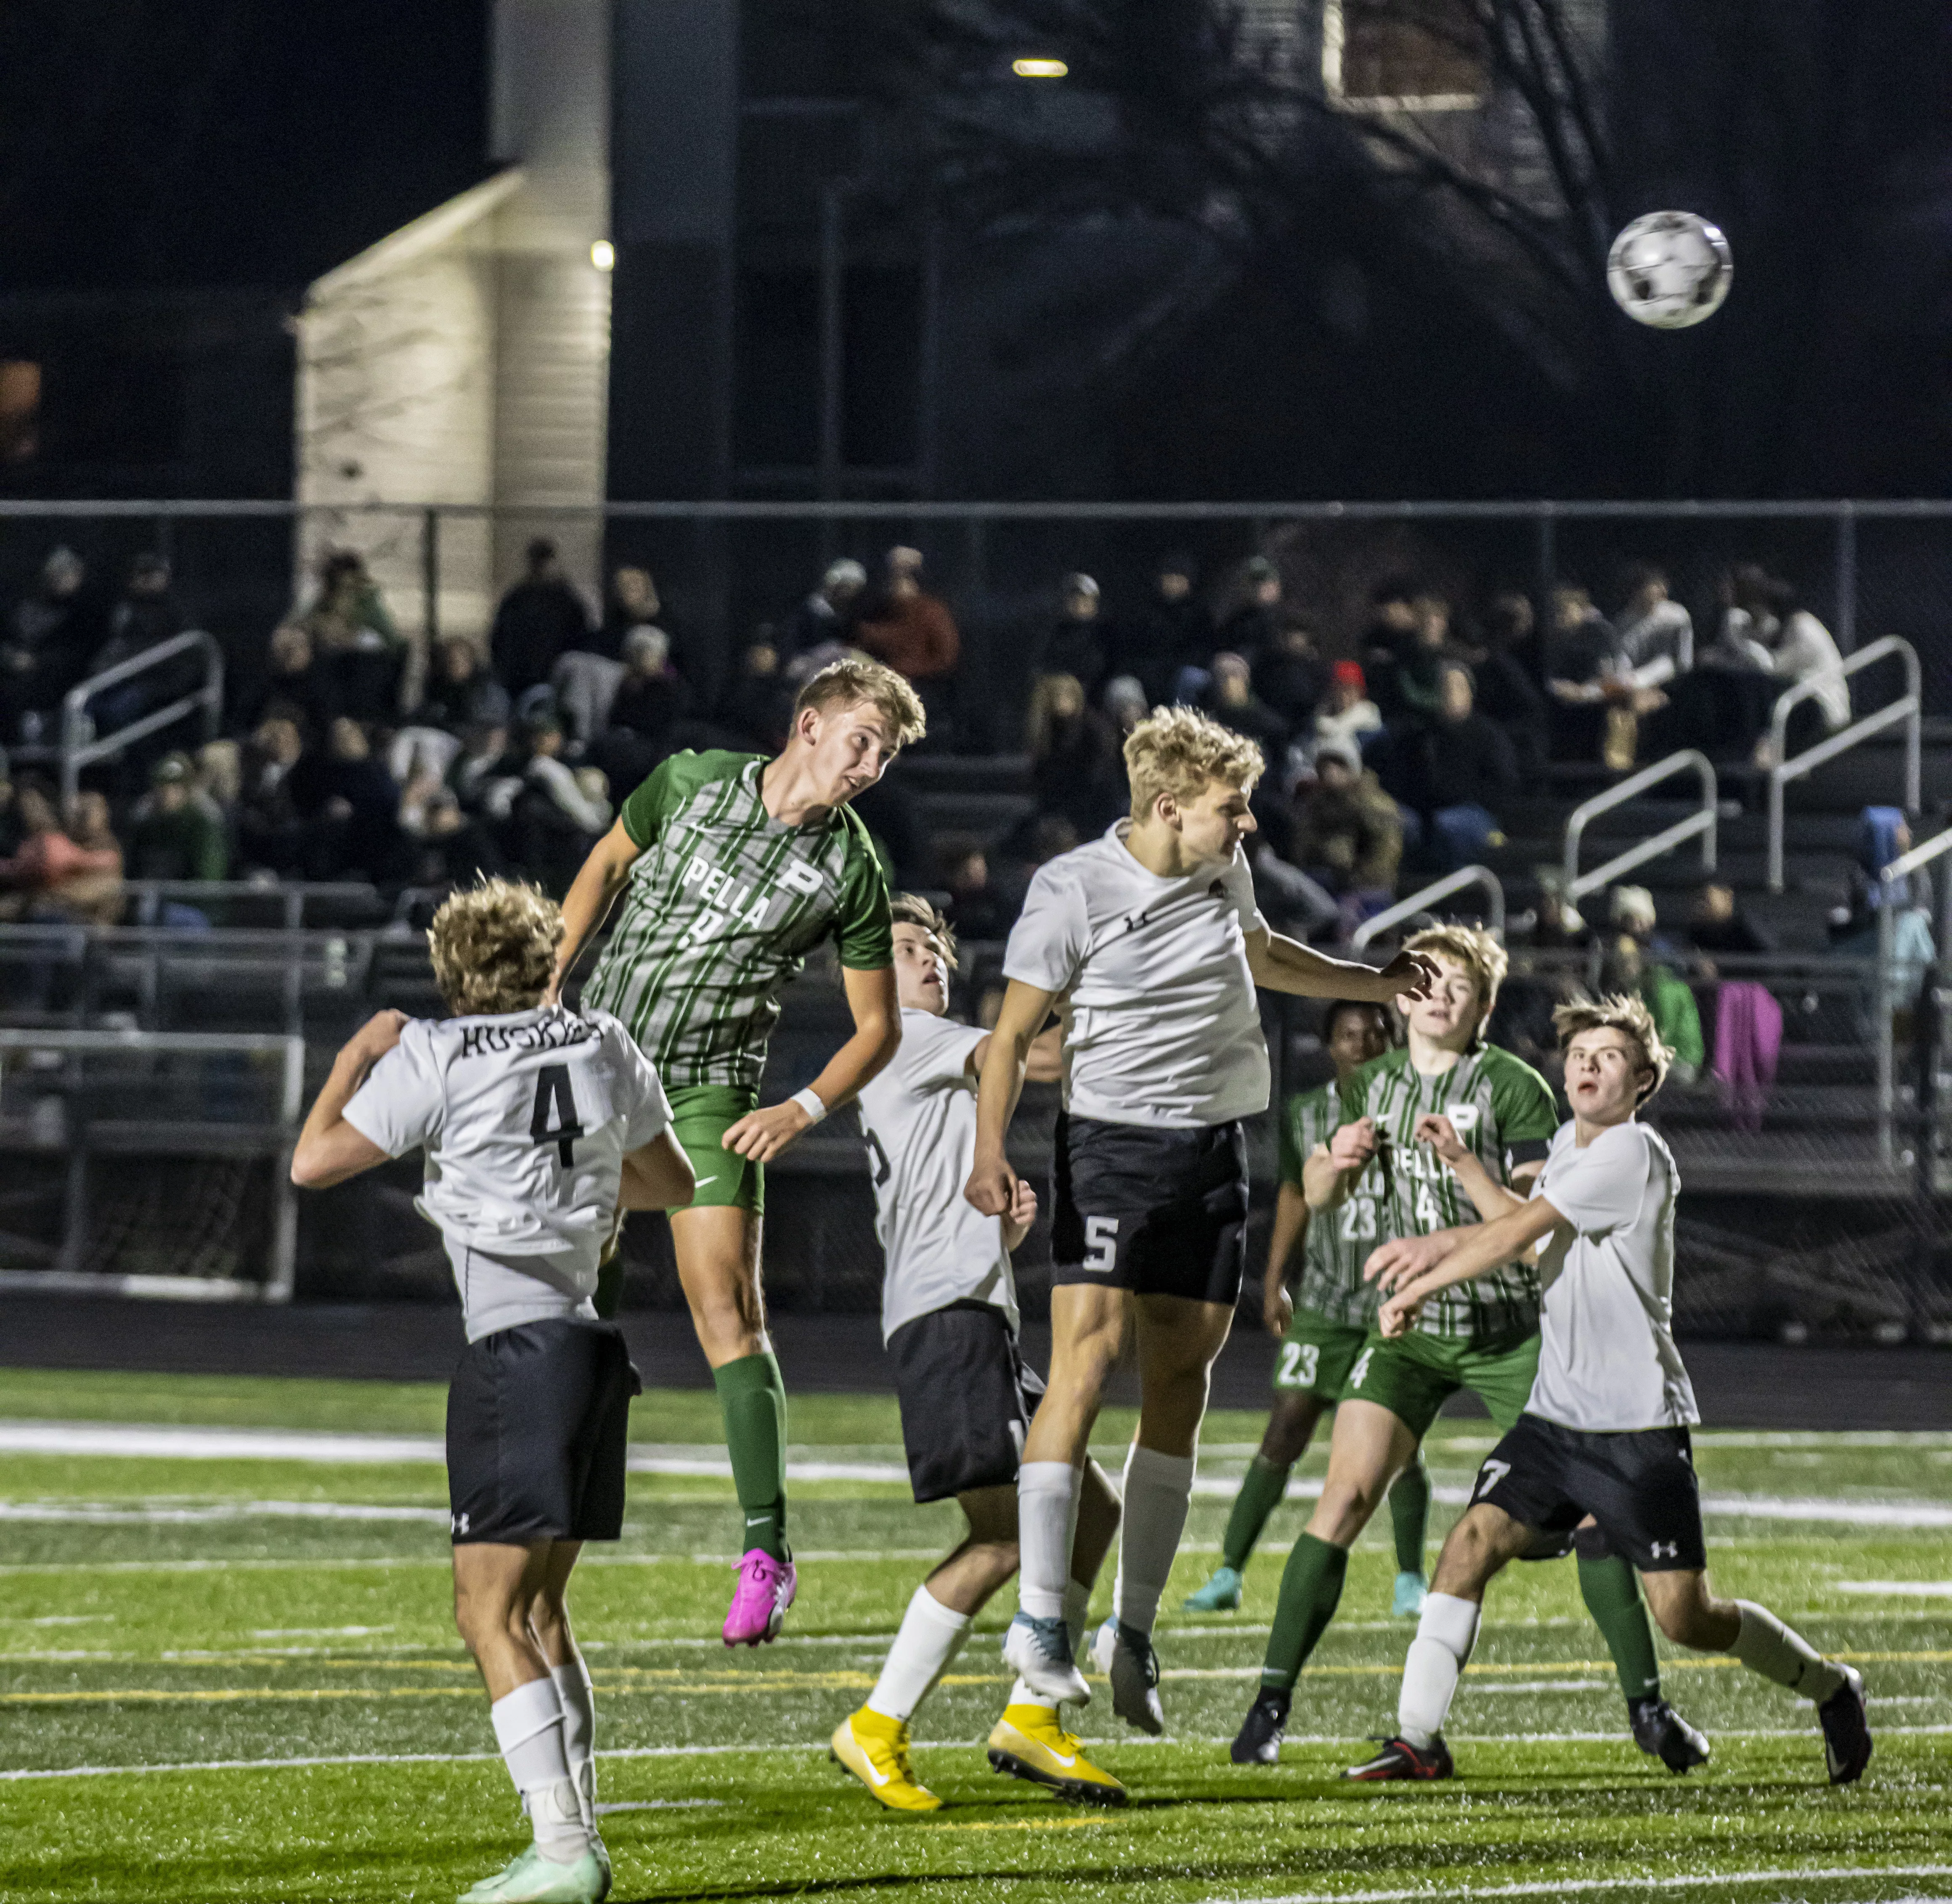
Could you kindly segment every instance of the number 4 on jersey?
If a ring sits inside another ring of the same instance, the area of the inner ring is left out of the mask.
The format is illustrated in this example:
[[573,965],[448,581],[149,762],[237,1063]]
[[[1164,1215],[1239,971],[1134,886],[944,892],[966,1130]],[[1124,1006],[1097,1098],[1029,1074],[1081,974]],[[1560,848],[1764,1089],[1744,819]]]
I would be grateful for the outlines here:
[[[554,1143],[558,1145],[560,1162],[565,1169],[573,1165],[573,1141],[585,1133],[577,1113],[568,1065],[552,1065],[542,1067],[538,1072],[536,1091],[530,1128],[530,1136],[538,1145]],[[552,1125],[552,1116],[558,1121]]]

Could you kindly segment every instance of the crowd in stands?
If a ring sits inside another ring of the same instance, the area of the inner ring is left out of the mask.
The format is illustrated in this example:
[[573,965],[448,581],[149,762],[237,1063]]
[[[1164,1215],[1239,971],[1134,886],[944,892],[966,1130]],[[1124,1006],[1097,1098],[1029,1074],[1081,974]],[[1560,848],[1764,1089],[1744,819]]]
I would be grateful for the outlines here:
[[[944,893],[965,939],[1002,937],[1037,865],[1103,830],[1127,809],[1122,738],[1153,705],[1190,702],[1259,743],[1268,768],[1256,797],[1256,870],[1266,911],[1287,928],[1337,939],[1416,883],[1497,849],[1511,805],[1558,761],[1623,771],[1681,746],[1766,764],[1770,709],[1787,685],[1816,684],[1789,724],[1792,751],[1848,721],[1850,702],[1835,642],[1788,584],[1750,566],[1728,574],[1706,640],[1655,568],[1633,571],[1603,614],[1586,586],[1563,581],[1539,615],[1530,594],[1509,589],[1468,603],[1410,582],[1378,586],[1351,652],[1331,655],[1306,606],[1290,600],[1277,562],[1259,555],[1215,578],[1175,553],[1129,602],[1074,572],[1005,656],[1024,683],[1021,730],[1034,808],[999,836],[929,837],[899,771],[859,802],[895,879]],[[186,752],[163,735],[103,769],[66,814],[31,765],[0,779],[0,917],[105,919],[120,880],[274,877],[430,887],[513,869],[561,892],[631,788],[678,748],[781,745],[799,683],[839,654],[862,649],[906,675],[924,699],[937,748],[956,736],[962,635],[915,549],[893,547],[874,565],[844,558],[743,646],[721,691],[643,567],[618,566],[593,607],[539,539],[481,642],[455,636],[418,656],[356,552],[332,552],[254,668],[238,670],[222,738]],[[53,737],[63,696],[80,680],[167,641],[191,624],[163,558],[145,554],[106,594],[64,546],[48,552],[35,586],[0,613],[0,743],[28,758]],[[195,683],[155,670],[100,693],[89,711],[102,730],[127,724]],[[1650,972],[1662,969],[1652,921],[1616,920]],[[1698,924],[1735,935],[1708,894]]]

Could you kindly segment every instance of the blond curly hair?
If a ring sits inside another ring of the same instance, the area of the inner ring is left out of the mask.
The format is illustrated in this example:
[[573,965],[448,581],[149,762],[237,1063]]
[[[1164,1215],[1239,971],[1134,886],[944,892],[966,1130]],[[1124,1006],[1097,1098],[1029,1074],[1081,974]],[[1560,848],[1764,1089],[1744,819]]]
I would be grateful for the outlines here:
[[1505,948],[1491,933],[1481,927],[1452,924],[1430,927],[1414,934],[1404,942],[1404,950],[1447,958],[1462,968],[1474,980],[1481,1007],[1472,1044],[1482,1043],[1484,1030],[1509,966]]
[[1644,1104],[1663,1086],[1672,1056],[1660,1036],[1648,1006],[1639,998],[1629,994],[1613,994],[1597,1001],[1578,999],[1556,1007],[1552,1015],[1559,1052],[1563,1056],[1574,1036],[1606,1027],[1618,1030],[1638,1052],[1637,1069],[1650,1074],[1650,1081],[1637,1094],[1636,1105]]
[[557,903],[532,885],[496,877],[450,895],[436,910],[427,935],[436,983],[451,1011],[457,1016],[505,1015],[530,1010],[538,1005],[553,976],[555,955],[565,929]]
[[819,669],[800,688],[794,702],[794,720],[806,710],[871,705],[887,726],[894,748],[904,748],[924,736],[927,718],[921,702],[910,683],[899,674],[864,655],[851,655]]
[[1131,817],[1135,822],[1145,820],[1161,796],[1170,795],[1181,806],[1192,802],[1213,782],[1245,789],[1258,780],[1265,769],[1265,757],[1256,743],[1189,707],[1159,707],[1131,731],[1122,749],[1131,793]]

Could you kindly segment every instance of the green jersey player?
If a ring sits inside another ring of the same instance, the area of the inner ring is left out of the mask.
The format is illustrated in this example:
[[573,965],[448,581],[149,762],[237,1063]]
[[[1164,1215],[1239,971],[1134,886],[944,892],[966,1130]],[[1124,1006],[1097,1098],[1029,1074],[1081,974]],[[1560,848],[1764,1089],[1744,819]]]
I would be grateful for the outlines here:
[[[1372,1002],[1333,1002],[1324,1021],[1322,1046],[1336,1068],[1337,1080],[1287,1101],[1280,1127],[1280,1182],[1263,1290],[1263,1323],[1281,1343],[1273,1377],[1275,1399],[1265,1435],[1234,1501],[1223,1540],[1222,1566],[1184,1604],[1191,1611],[1234,1611],[1241,1604],[1243,1568],[1319,1421],[1337,1402],[1372,1324],[1378,1299],[1362,1269],[1378,1240],[1378,1197],[1363,1186],[1337,1210],[1311,1222],[1303,1183],[1306,1161],[1325,1147],[1342,1120],[1340,1090],[1361,1067],[1390,1049],[1392,1029],[1387,1010]],[[1424,1599],[1423,1558],[1430,1494],[1421,1451],[1393,1483],[1388,1494],[1399,1565],[1391,1609],[1399,1617],[1416,1617]],[[1299,1288],[1290,1296],[1288,1280],[1300,1255]]]
[[[1415,935],[1407,946],[1435,961],[1440,977],[1428,996],[1406,1011],[1406,1046],[1365,1065],[1342,1090],[1342,1124],[1303,1170],[1310,1214],[1334,1213],[1354,1192],[1376,1196],[1379,1244],[1457,1229],[1503,1209],[1507,1191],[1525,1196],[1542,1168],[1559,1118],[1551,1090],[1533,1069],[1483,1037],[1507,965],[1502,946],[1478,929],[1446,927]],[[1417,1328],[1386,1341],[1373,1330],[1347,1377],[1333,1431],[1328,1478],[1308,1527],[1290,1552],[1264,1662],[1262,1689],[1231,1749],[1235,1763],[1275,1763],[1296,1680],[1338,1605],[1349,1549],[1452,1394],[1469,1389],[1505,1432],[1524,1411],[1539,1362],[1539,1284],[1534,1265],[1515,1262],[1445,1292],[1423,1308]],[[1650,1626],[1631,1568],[1591,1528],[1578,1536],[1581,1592],[1612,1652],[1640,1744],[1677,1771],[1706,1755],[1706,1747],[1661,1698]]]
[[[670,1217],[678,1274],[720,1397],[745,1533],[738,1584],[722,1635],[728,1646],[772,1639],[797,1584],[784,1531],[784,1391],[765,1327],[759,1268],[765,1165],[877,1074],[895,1052],[900,1038],[887,892],[867,830],[846,802],[878,780],[899,750],[924,731],[921,704],[902,677],[865,658],[833,663],[800,689],[789,741],[778,758],[719,752],[674,755],[624,802],[619,821],[592,854],[565,898],[558,986],[621,894],[622,911],[583,1001],[621,1020],[658,1068],[671,1102],[673,1131],[693,1164],[696,1193]],[[818,943],[835,940],[855,1031],[807,1088],[780,1105],[759,1106],[760,1082],[782,989]]]

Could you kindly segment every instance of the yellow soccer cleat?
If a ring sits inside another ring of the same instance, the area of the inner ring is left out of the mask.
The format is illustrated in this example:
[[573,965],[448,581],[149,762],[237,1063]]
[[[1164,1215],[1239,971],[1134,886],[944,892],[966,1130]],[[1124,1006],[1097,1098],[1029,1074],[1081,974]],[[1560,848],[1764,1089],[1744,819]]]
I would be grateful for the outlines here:
[[909,1759],[909,1737],[907,1724],[881,1715],[865,1705],[840,1723],[831,1737],[830,1758],[858,1777],[883,1806],[897,1811],[923,1812],[941,1809],[943,1802],[915,1778]]
[[1061,1728],[1054,1708],[1014,1703],[1007,1707],[988,1740],[988,1758],[993,1770],[1050,1788],[1058,1796],[1075,1802],[1120,1807],[1127,1802],[1128,1792],[1120,1782],[1084,1757],[1079,1740]]

